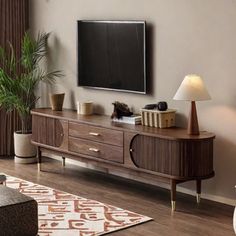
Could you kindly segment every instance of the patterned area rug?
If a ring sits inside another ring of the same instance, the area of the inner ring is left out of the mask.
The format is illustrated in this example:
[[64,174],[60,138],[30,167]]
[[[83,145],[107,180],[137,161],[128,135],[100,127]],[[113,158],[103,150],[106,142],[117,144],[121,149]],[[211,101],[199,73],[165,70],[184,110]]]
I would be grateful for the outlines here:
[[93,200],[88,199],[44,186],[40,185],[17,178],[11,176],[7,176],[7,186],[18,190],[24,194],[34,198],[38,202],[39,232],[39,236],[93,236],[102,235],[139,224],[151,220],[151,218],[113,206],[109,205]]

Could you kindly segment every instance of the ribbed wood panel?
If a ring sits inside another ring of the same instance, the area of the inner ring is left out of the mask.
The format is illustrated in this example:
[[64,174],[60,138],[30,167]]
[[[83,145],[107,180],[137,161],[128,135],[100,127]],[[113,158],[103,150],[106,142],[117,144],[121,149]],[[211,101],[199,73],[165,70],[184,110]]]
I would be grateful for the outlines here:
[[55,147],[60,147],[62,144],[64,137],[64,132],[63,128],[62,121],[61,121],[57,119],[40,116],[33,116],[32,123],[32,140],[40,143]]
[[[21,51],[21,44],[24,33],[28,29],[29,21],[28,4],[28,0],[0,0],[0,45],[7,50],[9,50],[8,46],[8,42],[11,42],[15,50],[16,56],[19,58]],[[14,153],[13,144],[13,135],[14,131],[19,129],[21,124],[18,116],[15,111],[8,114],[2,109],[0,111],[0,155],[11,155]],[[17,69],[20,71],[20,68]]]
[[137,167],[157,172],[166,174],[171,176],[183,178],[184,177],[202,177],[210,175],[213,171],[213,139],[208,139],[196,141],[186,140],[169,140],[155,137],[140,135],[138,135],[133,138],[131,145],[132,152],[131,153],[133,161]]

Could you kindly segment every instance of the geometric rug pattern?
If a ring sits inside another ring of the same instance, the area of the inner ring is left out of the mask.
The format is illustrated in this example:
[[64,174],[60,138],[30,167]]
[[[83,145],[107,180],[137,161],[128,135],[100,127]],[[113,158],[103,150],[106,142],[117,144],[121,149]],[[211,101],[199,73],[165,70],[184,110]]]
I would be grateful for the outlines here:
[[151,218],[133,212],[109,205],[93,200],[88,199],[41,185],[10,176],[7,176],[7,180],[6,183],[8,187],[20,190],[20,192],[33,198],[38,202],[39,236],[93,236],[102,235],[129,227],[152,220]]

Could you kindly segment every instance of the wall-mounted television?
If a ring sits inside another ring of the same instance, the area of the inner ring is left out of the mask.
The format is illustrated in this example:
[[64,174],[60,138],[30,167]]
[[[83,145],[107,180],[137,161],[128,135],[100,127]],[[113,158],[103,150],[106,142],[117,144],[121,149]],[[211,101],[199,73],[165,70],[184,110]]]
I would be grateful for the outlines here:
[[100,89],[115,90],[146,94],[146,58],[145,21],[101,21],[81,20],[77,22],[78,42],[78,86],[89,87]]

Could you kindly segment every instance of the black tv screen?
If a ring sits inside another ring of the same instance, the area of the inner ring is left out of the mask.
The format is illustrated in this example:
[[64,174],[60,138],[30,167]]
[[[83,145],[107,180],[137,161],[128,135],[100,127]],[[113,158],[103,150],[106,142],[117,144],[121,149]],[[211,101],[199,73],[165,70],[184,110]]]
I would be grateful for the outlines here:
[[78,21],[78,85],[81,86],[105,89],[127,91],[141,93],[146,93],[146,71],[145,48],[145,21]]

